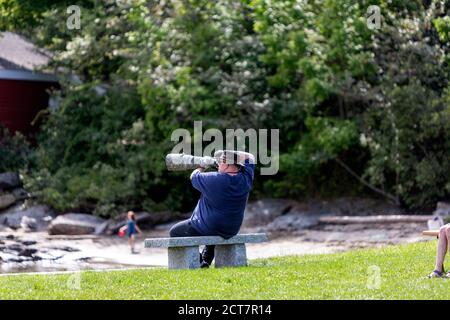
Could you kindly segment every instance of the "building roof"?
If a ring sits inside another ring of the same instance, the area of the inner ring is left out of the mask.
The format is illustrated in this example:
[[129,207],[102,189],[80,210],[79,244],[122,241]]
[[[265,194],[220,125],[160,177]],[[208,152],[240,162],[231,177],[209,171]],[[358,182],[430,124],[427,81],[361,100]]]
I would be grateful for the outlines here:
[[34,72],[38,69],[47,65],[51,57],[50,53],[36,47],[35,45],[25,38],[17,34],[10,32],[2,32],[0,35],[0,79],[22,80],[39,81],[56,81],[56,77]]

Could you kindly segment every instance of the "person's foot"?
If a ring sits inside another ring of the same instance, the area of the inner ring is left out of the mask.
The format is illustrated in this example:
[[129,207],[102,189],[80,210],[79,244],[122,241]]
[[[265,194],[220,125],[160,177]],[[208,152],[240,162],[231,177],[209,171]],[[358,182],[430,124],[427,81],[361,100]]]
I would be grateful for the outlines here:
[[[431,272],[428,276],[428,278],[442,278],[444,276],[444,272],[438,271],[439,270],[435,270]],[[449,274],[450,272],[448,273],[446,274]]]

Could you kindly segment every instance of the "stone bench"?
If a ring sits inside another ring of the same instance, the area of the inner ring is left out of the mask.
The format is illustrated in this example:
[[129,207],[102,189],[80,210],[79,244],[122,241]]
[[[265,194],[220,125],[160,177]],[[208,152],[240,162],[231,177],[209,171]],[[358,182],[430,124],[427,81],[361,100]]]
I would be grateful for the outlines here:
[[215,267],[224,267],[243,266],[247,265],[246,243],[259,243],[268,241],[268,236],[262,232],[257,234],[239,234],[229,239],[225,239],[219,236],[184,237],[164,238],[156,238],[146,239],[144,243],[146,248],[168,248],[168,265],[169,269],[194,269],[200,267],[199,250],[199,246],[204,245],[215,245]]

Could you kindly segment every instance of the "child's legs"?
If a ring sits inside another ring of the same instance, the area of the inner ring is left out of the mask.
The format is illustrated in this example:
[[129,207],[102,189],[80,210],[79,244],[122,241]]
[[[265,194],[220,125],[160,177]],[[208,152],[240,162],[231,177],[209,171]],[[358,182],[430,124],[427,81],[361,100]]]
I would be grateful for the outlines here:
[[132,250],[134,250],[135,240],[134,234],[131,234],[129,237],[129,244]]

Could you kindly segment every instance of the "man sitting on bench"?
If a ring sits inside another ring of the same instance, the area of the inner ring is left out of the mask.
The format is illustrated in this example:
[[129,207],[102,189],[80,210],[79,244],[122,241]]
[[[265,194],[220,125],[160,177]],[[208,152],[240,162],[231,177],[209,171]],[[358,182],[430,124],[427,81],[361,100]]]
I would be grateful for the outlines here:
[[[219,157],[218,164],[218,172],[203,172],[204,168],[200,167],[193,171],[190,178],[193,186],[202,193],[190,219],[185,220],[178,223],[171,228],[170,233],[170,237],[209,236],[220,236],[226,239],[233,237],[238,233],[243,221],[244,213],[250,191],[252,187],[254,176],[255,160],[253,155],[245,152],[224,150],[216,152],[215,156]],[[215,246],[206,246],[200,256],[200,264],[202,268],[207,268],[212,262],[214,258],[214,250]]]

